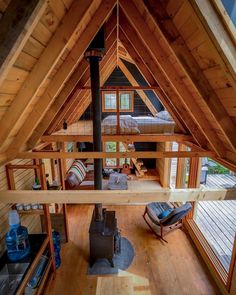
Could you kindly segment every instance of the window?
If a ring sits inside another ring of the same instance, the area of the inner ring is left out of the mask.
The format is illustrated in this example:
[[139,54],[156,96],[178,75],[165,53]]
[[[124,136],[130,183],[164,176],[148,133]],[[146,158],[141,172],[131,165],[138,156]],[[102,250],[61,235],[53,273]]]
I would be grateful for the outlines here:
[[[114,168],[121,167],[126,163],[130,164],[130,158],[122,158],[118,159],[114,158],[106,158],[105,161],[104,165],[105,167],[109,167]],[[105,151],[108,152],[125,152],[126,150],[125,146],[120,142],[105,142]]]
[[[134,92],[132,91],[120,91],[119,94],[119,111],[122,112],[133,112],[133,106],[134,96]],[[116,112],[117,110],[117,103],[116,92],[107,91],[103,91],[102,96],[103,112]]]
[[117,107],[116,104],[116,93],[104,93],[103,96],[103,100],[104,100],[103,102],[104,110],[109,111],[113,111],[115,112]]
[[234,24],[235,27],[236,25],[236,3],[235,1],[225,0],[221,0],[222,4],[224,5],[225,9],[227,12],[229,16]]
[[[108,152],[116,152],[117,150],[117,143],[115,142],[105,142],[105,151]],[[105,166],[108,167],[116,167],[117,165],[117,159],[115,158],[106,158],[105,161]]]

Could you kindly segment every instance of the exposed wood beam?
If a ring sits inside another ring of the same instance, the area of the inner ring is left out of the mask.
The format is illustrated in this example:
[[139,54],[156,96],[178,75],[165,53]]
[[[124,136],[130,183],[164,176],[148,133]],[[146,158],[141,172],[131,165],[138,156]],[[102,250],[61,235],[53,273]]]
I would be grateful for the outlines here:
[[134,63],[133,59],[132,58],[129,54],[128,52],[121,42],[120,37],[120,33],[119,35],[118,50],[118,57],[129,62],[130,63]]
[[[71,113],[68,118],[68,123],[71,124],[74,122],[78,121],[87,108],[91,102],[91,91],[86,91],[85,95],[79,94],[78,97],[75,108]],[[114,69],[116,65],[116,44],[112,45],[114,46],[113,52],[107,60],[105,64],[104,65],[102,60],[101,64],[101,73],[100,84],[103,85],[109,76],[110,76]]]
[[223,21],[225,29],[229,32],[232,41],[236,46],[236,28],[234,24],[226,10],[221,0],[211,0],[211,2],[214,6],[216,10],[218,13],[218,17]]
[[9,169],[38,169],[38,165],[22,164],[23,165],[19,164],[19,165],[8,164],[7,167]]
[[[137,82],[135,81],[137,85],[127,86],[121,86],[123,85],[115,86],[110,85],[102,86],[101,85],[100,89],[105,91],[106,90],[154,90],[159,89],[161,88],[157,85],[143,86],[139,86]],[[92,88],[89,86],[81,86],[80,89],[85,90],[89,90]],[[120,61],[124,64],[121,60]],[[118,65],[119,67],[119,64]]]
[[[46,130],[46,133],[51,133],[59,127],[55,125],[61,124],[62,120],[65,119],[67,120],[67,123],[71,122],[71,117],[75,115],[77,107],[73,107],[73,104],[77,102],[75,101],[77,100],[81,102],[84,98],[81,98],[79,94],[77,95],[78,91],[76,91],[71,98],[66,100],[66,102],[61,108],[58,112],[58,115],[53,120]],[[116,10],[113,10],[112,14],[111,15],[107,21],[104,26],[105,30],[106,53],[107,58],[106,56],[105,61],[110,55],[110,51],[112,46],[116,39],[117,34],[116,30],[117,26],[117,21]],[[89,76],[89,65],[87,62],[87,68],[85,74],[84,72],[84,76]],[[81,85],[86,84],[79,79],[77,85],[79,91],[79,85]],[[83,95],[87,95],[86,91]],[[101,64],[105,63],[103,61]]]
[[[185,175],[186,159],[184,158],[178,158],[177,161],[176,173],[175,188],[184,188],[185,186],[185,180],[186,182]],[[184,151],[186,150],[186,146],[183,144],[179,144],[178,147],[178,151]]]
[[[106,22],[105,21],[104,27],[105,33],[104,31],[105,37],[105,39],[107,39],[111,36],[110,35],[115,31],[113,30],[117,28],[117,18],[116,11],[117,13],[116,9],[113,9],[113,10],[110,16]],[[105,44],[106,46],[106,43]]]
[[[104,0],[93,15],[93,21],[89,23],[80,36],[79,41],[75,45],[49,84],[45,92],[39,101],[36,108],[34,108],[22,127],[10,148],[10,153],[11,155],[17,152],[24,144],[34,131],[34,132],[29,142],[32,142],[31,146],[35,145],[37,141],[49,125],[57,110],[57,103],[62,105],[77,83],[81,76],[81,72],[83,72],[86,62],[83,63],[82,69],[78,68],[75,73],[68,82],[60,95],[59,93],[64,84],[83,57],[84,52],[93,38],[108,16],[111,12],[115,4],[115,0]],[[59,94],[59,96],[46,115],[45,114],[52,102],[58,94]],[[39,122],[42,120],[43,116],[47,116],[46,117],[38,127]],[[74,1],[80,6],[81,2]],[[82,11],[80,7],[78,11]]]
[[49,190],[41,191],[32,191],[26,190],[18,191],[16,190],[0,191],[0,202],[4,204],[9,203],[39,203],[46,204],[50,203],[79,204],[87,204],[102,203],[106,205],[115,204],[113,205],[126,204],[138,204],[143,205],[152,202],[179,202],[207,200],[235,200],[236,193],[236,189],[219,189],[206,188],[202,189],[162,189],[142,190],[138,189],[118,190],[98,190],[96,191],[92,190],[62,191],[64,190],[58,191]]
[[182,151],[178,152],[166,151],[161,152],[155,151],[151,151],[145,152],[147,151],[137,152],[57,152],[37,151],[32,152],[20,152],[16,158],[21,159],[52,159],[52,158],[56,159],[60,158],[65,159],[65,158],[72,159],[85,159],[89,158],[96,159],[103,158],[101,159],[110,158],[144,158],[148,159],[153,158],[181,158],[204,157],[211,157],[211,158],[215,157],[215,153],[210,151]]
[[[49,115],[48,113],[37,128],[37,131],[42,135],[45,131],[50,134],[62,123],[64,119],[67,119],[66,115],[71,109],[70,113],[74,112],[75,108],[72,107],[74,102],[78,96],[78,93],[80,93],[80,86],[85,84],[89,79],[89,65],[87,61],[83,58],[83,66],[87,67],[83,70],[83,75],[77,76],[72,85],[70,85],[70,91],[73,90],[69,95],[65,92],[56,99],[53,107],[53,111],[49,110]],[[108,48],[106,53],[105,60],[109,57],[111,53],[110,51],[112,46],[115,41],[116,32],[114,27],[108,26],[112,29],[110,33],[107,29],[106,32],[106,44]],[[29,147],[31,147],[35,144],[34,134],[33,134],[29,141]],[[36,133],[36,140],[40,139]],[[80,66],[79,64],[78,70],[80,70]],[[73,89],[73,85],[75,85],[74,87]]]
[[[68,124],[72,124],[73,121],[78,121],[81,116],[90,104],[91,100],[91,93],[90,89],[85,91],[79,91],[72,97],[72,101],[65,105],[66,108],[63,117],[61,117],[61,124],[64,117],[67,120]],[[116,56],[116,29],[109,37],[106,43],[107,50],[105,55],[100,63],[100,71],[101,75],[100,80],[100,84],[103,85],[103,84],[114,69],[114,59]],[[89,68],[83,77],[82,77],[80,82],[84,84],[89,85],[90,81],[90,73]],[[57,126],[50,130],[48,128],[47,132],[50,133],[53,131],[60,130],[62,125],[57,124]]]
[[[151,113],[155,116],[157,114],[157,110],[156,109],[153,105],[151,101],[149,99],[145,92],[144,92],[142,87],[141,86],[142,90],[137,90],[137,92],[142,100],[143,100],[144,104],[146,104]],[[122,60],[119,59],[118,61],[118,65],[124,74],[131,84],[133,86],[139,86],[137,82],[131,73],[122,61]],[[158,87],[159,89],[159,86]]]
[[202,165],[201,159],[197,158],[192,158],[190,159],[189,168],[189,173],[188,184],[188,188],[195,188],[200,187],[200,181],[201,169]]
[[[156,81],[153,76],[146,64],[143,61],[140,55],[136,51],[138,48],[135,49],[126,36],[123,32],[121,27],[121,29],[119,32],[119,37],[126,49],[129,53],[130,56],[132,56],[133,60],[140,72],[143,76],[149,85],[153,85],[157,82]],[[174,106],[172,101],[168,98],[164,92],[160,87],[159,89],[155,89],[154,92],[161,101],[164,106],[168,111],[169,112],[176,123],[181,132],[186,132],[187,128],[181,117],[181,116],[177,111],[175,106]],[[149,57],[147,54],[146,58],[148,61]],[[155,68],[154,64],[150,67]],[[187,120],[187,113],[186,116],[185,114]],[[142,56],[145,56],[145,52],[144,55]],[[154,72],[156,71],[151,71]]]
[[66,102],[67,99],[71,97],[75,94],[77,90],[77,86],[82,76],[85,74],[88,67],[86,60],[82,59],[78,66],[74,72],[66,83],[59,95],[57,96],[52,104],[45,114],[40,122],[33,132],[29,139],[27,143],[28,147],[33,148],[37,142],[39,137],[44,133],[61,108]]
[[120,48],[118,51],[118,57],[122,59],[131,63],[134,63],[132,59],[128,53],[121,52]]
[[232,160],[232,161],[225,159],[217,158],[213,158],[213,160],[214,160],[222,165],[226,167],[232,171],[236,173],[236,154],[233,159]]
[[[55,131],[61,129],[63,121],[64,120],[66,120],[70,125],[71,121],[69,118],[78,111],[79,113],[79,109],[86,103],[86,99],[85,98],[90,94],[90,90],[84,91],[78,89],[78,90],[74,92],[72,96],[68,97],[68,98],[64,104],[60,109],[58,112],[57,116],[55,117],[50,125],[47,129],[46,133],[50,134]],[[115,36],[112,37],[114,37],[113,44],[109,47],[105,56],[101,62],[100,69],[102,73],[104,70],[103,68],[115,53],[116,48],[115,43]],[[89,66],[86,71],[79,81],[79,84],[83,85],[90,82],[90,75]]]
[[[70,124],[74,122],[74,121],[78,121],[87,108],[91,102],[91,93],[89,90],[84,98],[81,103],[77,103],[77,105],[75,111],[68,117],[68,121]],[[101,78],[101,84],[104,84],[115,68],[116,66],[116,51],[115,49],[114,53],[106,63],[105,67],[104,65],[104,70],[100,73],[102,73]]]
[[184,144],[189,147],[194,149],[196,151],[204,151],[204,149],[200,147],[195,143],[192,141],[185,141],[185,143]]
[[11,67],[14,63],[25,44],[28,38],[31,34],[42,15],[45,10],[47,6],[47,2],[43,0],[16,0],[10,2],[0,21],[0,85],[6,77]]
[[[211,113],[215,123],[214,124],[219,127],[223,134],[229,146],[234,150],[236,149],[236,138],[235,134],[236,126],[228,114],[222,103],[207,80],[198,64],[189,50],[184,40],[178,32],[173,22],[170,19],[167,27],[163,31],[163,23],[158,15],[156,15],[153,6],[155,7],[157,0],[153,0],[151,1],[146,1],[148,8],[144,7],[143,2],[138,0],[139,4],[146,13],[149,18],[153,17],[154,23],[156,24],[155,28],[166,43],[172,50],[172,52],[177,59],[179,64],[184,70],[186,76],[189,80],[192,86],[196,91],[203,101],[206,107]],[[160,13],[161,5],[158,5],[158,13]],[[150,2],[153,5],[149,6]],[[176,41],[172,42],[173,38]],[[166,12],[166,18],[168,15]],[[161,13],[165,13],[164,11]]]
[[[77,103],[78,99],[78,95],[82,92],[84,96],[85,92],[80,89],[80,87],[76,87],[76,91],[73,91],[73,95],[67,98],[66,102],[62,105],[60,109],[49,126],[47,126],[47,130],[46,132],[50,134],[55,130],[57,129],[57,127],[62,125],[63,121],[68,119],[68,115],[72,113],[76,108]],[[116,31],[113,31],[113,32],[109,37],[107,40],[107,46],[108,46],[106,54],[101,62],[101,64],[100,68],[102,69],[102,68],[106,62],[114,52],[115,48],[115,45]],[[90,76],[89,65],[87,61],[86,60],[87,66],[86,70],[83,75],[78,82],[78,85],[84,86],[90,82]],[[46,121],[45,124],[46,126]]]
[[[191,135],[179,134],[173,134],[167,135],[163,134],[153,135],[155,134],[139,135],[127,135],[123,134],[125,135],[102,135],[102,140],[105,141],[113,141],[120,142],[125,141],[126,143],[139,142],[168,142],[172,141],[179,142],[192,141],[193,139]],[[46,142],[93,142],[93,138],[92,135],[45,135],[41,137],[41,141]]]
[[[160,68],[150,53],[145,46],[140,37],[139,37],[122,12],[120,10],[120,26],[122,31],[129,41],[125,43],[125,39],[120,35],[124,44],[132,57],[133,49],[135,49],[137,53],[150,71],[155,79],[156,79],[163,92],[165,93],[165,96],[159,96],[162,101],[166,102],[164,106],[173,105],[191,133],[194,137],[197,143],[202,147],[206,148],[207,144],[206,138],[199,129],[192,116],[191,113],[184,104],[181,104],[181,99],[179,95],[175,90],[167,78],[162,72]],[[129,44],[129,42],[132,44],[132,48]],[[135,57],[132,58],[136,61]]]
[[0,156],[0,166],[6,163],[7,163],[8,160],[7,155],[6,153],[1,153]]
[[[28,76],[12,103],[3,116],[0,122],[2,129],[0,136],[0,146],[14,130],[15,125],[22,119],[30,104],[36,96],[40,86],[44,83],[54,67],[64,52],[69,41],[76,36],[79,36],[86,25],[91,18],[91,15],[97,8],[99,0],[91,1],[93,0],[84,0],[80,1],[74,1],[71,6],[68,12],[64,17],[61,23],[50,40],[47,46],[42,53],[36,64]],[[73,58],[74,67],[75,67],[77,60]]]
[[229,70],[231,74],[236,82],[236,49],[235,44],[231,41],[231,37],[228,33],[224,28],[223,24],[220,22],[213,5],[210,1],[190,0],[189,2],[197,16],[198,21],[208,34],[208,38],[212,41],[220,57],[225,62],[225,68]]
[[148,25],[140,26],[143,20],[143,14],[140,13],[133,1],[128,2],[124,0],[120,0],[120,4],[124,12],[134,28],[147,47],[148,48],[160,69],[163,75],[165,75],[169,82],[173,87],[178,94],[181,99],[182,103],[189,109],[189,113],[191,114],[209,142],[218,155],[222,157],[225,155],[225,148],[222,144],[215,132],[210,128],[205,128],[211,124],[206,118],[199,106],[193,98],[190,92],[179,76],[179,75],[169,59],[168,52],[164,50],[160,45],[155,35]]

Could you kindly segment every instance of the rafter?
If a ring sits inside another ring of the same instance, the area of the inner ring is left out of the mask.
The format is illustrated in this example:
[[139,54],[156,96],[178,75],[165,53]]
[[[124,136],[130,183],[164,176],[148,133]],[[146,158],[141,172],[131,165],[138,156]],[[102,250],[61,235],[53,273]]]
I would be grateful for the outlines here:
[[[90,22],[83,32],[80,36],[80,42],[77,42],[49,84],[46,90],[37,105],[27,119],[18,133],[14,141],[9,150],[9,154],[14,156],[14,155],[24,144],[34,131],[35,143],[47,128],[54,116],[50,112],[49,110],[41,125],[38,125],[42,119],[50,105],[62,88],[64,84],[83,56],[83,52],[85,51],[89,44],[112,10],[115,4],[114,0],[111,1],[105,0],[98,8],[93,18],[93,22]],[[73,89],[81,76],[80,74],[84,69],[82,66],[82,69],[78,68],[78,70],[66,85],[64,92],[59,95],[59,99],[56,99],[62,104]],[[54,109],[57,109],[57,102],[55,102]]]
[[[118,65],[124,74],[131,84],[133,86],[138,86],[138,84],[137,82],[131,73],[122,61],[122,60],[119,59],[118,61]],[[156,109],[153,105],[151,101],[150,101],[148,97],[143,90],[136,90],[140,97],[147,106],[151,113],[155,116],[157,114],[157,110]]]
[[[127,38],[125,34],[124,35],[123,30],[120,30],[120,38],[124,44],[129,53],[132,56],[133,60],[140,72],[143,76],[149,85],[153,85],[157,83],[146,64],[143,61],[140,56]],[[164,106],[168,111],[171,115],[177,125],[177,126],[181,132],[186,133],[187,129],[188,129],[183,120],[184,119],[178,111],[171,101],[160,87],[159,89],[155,89],[154,92],[161,101]]]
[[[78,89],[78,90],[74,92],[72,96],[68,97],[64,105],[61,105],[61,108],[56,117],[55,116],[53,120],[50,125],[51,126],[47,126],[47,133],[52,133],[57,127],[57,126],[62,124],[63,120],[67,120],[67,114],[72,112],[75,109],[76,99],[78,97],[78,93],[84,92],[84,90]],[[104,64],[109,57],[113,54],[115,48],[114,45],[116,38],[116,30],[113,30],[112,34],[110,34],[106,41],[107,45],[108,46],[106,55],[103,60],[101,64]],[[87,65],[86,71],[85,71],[83,75],[78,82],[78,84],[82,86],[87,85],[85,84],[89,82],[90,75],[88,62],[85,61]],[[46,126],[46,121],[45,124]]]
[[[0,144],[1,146],[8,136],[13,132],[16,125],[23,117],[33,99],[35,98],[40,87],[46,80],[53,68],[64,52],[69,41],[74,37],[80,35],[86,25],[97,8],[99,0],[84,0],[73,2],[70,9],[63,19],[62,23],[57,29],[33,69],[30,73],[10,106],[1,119],[0,124],[2,130],[0,134]],[[74,64],[76,65],[75,59]]]
[[225,155],[225,148],[222,144],[217,135],[211,128],[204,128],[210,125],[210,122],[206,118],[202,112],[198,104],[193,100],[190,92],[183,82],[179,77],[179,75],[176,70],[171,63],[167,52],[163,50],[148,24],[144,26],[140,26],[143,20],[143,15],[139,11],[136,6],[132,1],[127,2],[123,0],[120,0],[120,4],[124,12],[135,30],[145,44],[155,60],[162,73],[167,79],[181,99],[182,103],[186,106],[193,118],[196,122],[215,151],[222,157]]
[[234,38],[234,44],[232,41],[223,24],[219,20],[212,4],[211,1],[204,1],[204,2],[197,0],[190,0],[188,5],[191,5],[193,9],[193,15],[196,13],[198,22],[201,23],[201,27],[203,27],[205,31],[205,34],[208,34],[208,38],[212,41],[214,45],[218,55],[220,55],[220,59],[224,61],[224,67],[226,68],[226,72],[230,72],[234,80],[234,87],[236,82],[236,58],[235,35]]
[[[126,42],[124,38],[120,36],[120,37],[125,45],[131,56],[134,52],[134,48],[147,67],[151,72],[154,78],[158,83],[165,94],[165,96],[159,96],[161,100],[163,98],[162,102],[165,102],[165,97],[170,100],[166,102],[167,107],[168,106],[174,105],[179,115],[186,124],[189,130],[196,140],[201,147],[206,147],[207,143],[205,138],[199,130],[197,125],[190,115],[188,110],[184,105],[180,104],[180,99],[177,93],[176,93],[166,77],[163,74],[153,58],[145,47],[142,41],[138,36],[134,29],[131,26],[124,15],[120,11],[120,24],[122,31],[132,45],[132,47]],[[137,57],[132,58],[136,61]]]
[[[87,108],[91,102],[91,91],[88,91],[79,104],[77,101],[77,104],[75,108],[75,111],[71,113],[72,114],[68,117],[68,121],[71,125],[74,121],[78,121]],[[108,78],[116,67],[116,50],[114,50],[114,52],[106,63],[101,71],[101,85],[103,85]]]
[[0,85],[6,77],[10,69],[16,60],[18,56],[42,15],[45,10],[47,6],[47,2],[43,0],[16,0],[10,2],[3,16],[0,21]]
[[[152,17],[156,25],[155,28],[166,43],[172,50],[172,52],[184,70],[185,74],[188,78],[191,83],[191,86],[194,87],[198,94],[202,99],[206,107],[211,113],[215,123],[214,124],[219,127],[228,143],[230,147],[234,150],[236,149],[235,125],[227,113],[223,105],[199,67],[198,63],[197,63],[187,47],[185,42],[177,30],[173,22],[170,19],[167,26],[163,30],[163,22],[161,22],[160,16],[155,14],[157,12],[152,8],[158,4],[156,0],[151,1],[145,1],[149,7],[147,8],[144,6],[143,1],[138,1],[140,8],[144,11],[148,18]],[[160,4],[157,9],[158,13],[162,13],[167,19],[168,15],[164,10],[160,11],[162,7]],[[171,41],[174,39],[176,41]]]

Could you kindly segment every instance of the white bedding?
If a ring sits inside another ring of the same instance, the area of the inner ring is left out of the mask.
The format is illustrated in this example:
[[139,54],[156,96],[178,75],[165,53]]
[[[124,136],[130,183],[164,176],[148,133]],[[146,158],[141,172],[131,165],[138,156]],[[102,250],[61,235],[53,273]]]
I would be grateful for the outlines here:
[[161,119],[157,117],[145,116],[142,116],[138,117],[133,117],[136,121],[141,134],[150,134],[169,133],[173,133],[174,131],[175,125],[174,121],[168,121]]
[[[120,134],[139,134],[140,132],[138,128],[138,124],[136,120],[135,120],[129,115],[121,115],[120,118]],[[117,116],[115,115],[110,115],[103,119],[102,124],[102,134],[110,135],[117,134]]]
[[[128,118],[122,115],[120,119],[121,119],[121,134],[151,134],[170,133],[174,132],[175,125],[174,121],[168,121],[155,117],[148,116],[132,117],[127,114]],[[92,135],[92,120],[80,120],[69,127],[69,134],[74,134],[74,135],[78,134],[83,135]],[[108,116],[103,120],[102,125],[102,133],[107,135],[112,134],[117,134],[117,127],[116,116]],[[54,133],[56,134],[64,134],[65,130]]]

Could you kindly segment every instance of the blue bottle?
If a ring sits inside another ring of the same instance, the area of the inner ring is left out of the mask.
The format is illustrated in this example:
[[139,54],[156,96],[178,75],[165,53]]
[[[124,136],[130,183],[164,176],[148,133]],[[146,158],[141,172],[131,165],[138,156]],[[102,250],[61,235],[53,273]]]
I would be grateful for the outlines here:
[[20,219],[17,211],[16,210],[12,210],[9,214],[9,224],[10,228],[5,238],[7,249],[8,258],[13,262],[19,261],[20,260],[27,256],[30,252],[30,247],[27,228],[23,226],[21,226],[20,221]]
[[54,247],[54,251],[55,259],[56,268],[59,268],[61,264],[60,251],[61,246],[60,245],[60,236],[59,232],[58,232],[54,230],[53,229],[52,234]]

